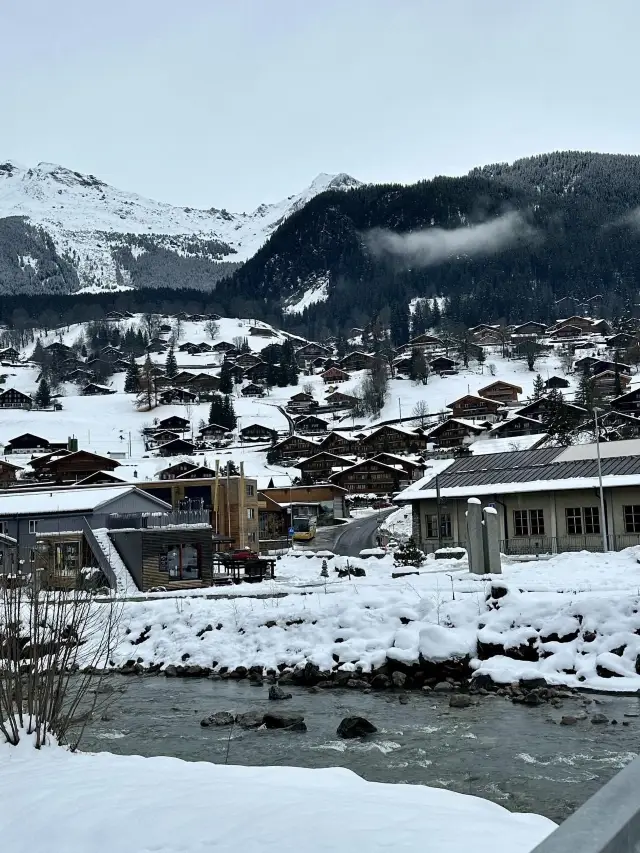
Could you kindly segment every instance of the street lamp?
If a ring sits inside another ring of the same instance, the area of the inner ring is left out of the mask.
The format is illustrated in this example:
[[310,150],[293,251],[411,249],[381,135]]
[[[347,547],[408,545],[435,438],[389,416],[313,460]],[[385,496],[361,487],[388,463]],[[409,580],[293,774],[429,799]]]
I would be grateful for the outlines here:
[[599,485],[600,507],[600,516],[603,547],[603,553],[609,552],[608,542],[605,507],[603,487],[600,450],[599,442],[598,407],[593,407],[596,444],[597,468]]

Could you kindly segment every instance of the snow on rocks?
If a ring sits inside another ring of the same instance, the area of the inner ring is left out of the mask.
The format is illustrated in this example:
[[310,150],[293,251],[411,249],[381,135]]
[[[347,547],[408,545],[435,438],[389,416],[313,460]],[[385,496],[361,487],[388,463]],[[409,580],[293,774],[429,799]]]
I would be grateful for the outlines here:
[[[27,743],[18,747],[0,746],[0,799],[4,806],[3,839],[11,853],[31,853],[42,848],[45,837],[47,850],[69,853],[110,853],[119,849],[135,853],[151,850],[178,853],[214,850],[224,853],[259,849],[263,853],[281,853],[284,837],[295,838],[302,853],[348,853],[364,845],[369,853],[381,853],[393,847],[408,853],[423,851],[426,845],[440,853],[461,853],[470,849],[482,853],[529,852],[556,827],[550,820],[533,814],[511,813],[501,806],[479,798],[430,787],[367,782],[348,770],[337,768],[314,770],[286,767],[247,767],[183,761],[175,758],[73,753],[59,747],[37,750]],[[37,778],[38,808],[23,792]],[[172,791],[168,808],[167,791]]]
[[[606,555],[563,554],[546,561],[505,563],[501,578],[471,576],[460,561],[427,559],[426,565],[407,577],[394,578],[392,556],[386,555],[365,578],[348,574],[345,558],[336,556],[330,578],[320,583],[317,560],[301,561],[286,555],[278,564],[278,580],[264,585],[265,598],[257,599],[258,588],[230,599],[207,599],[201,595],[125,602],[113,664],[135,671],[163,667],[170,675],[212,674],[216,677],[247,677],[253,671],[283,673],[279,680],[312,667],[313,683],[346,685],[349,680],[379,688],[389,684],[394,670],[405,672],[408,686],[417,688],[449,679],[464,686],[473,674],[476,686],[507,685],[523,679],[541,679],[551,687],[587,687],[608,691],[640,689],[640,572],[634,548],[624,552]],[[349,558],[352,569],[359,562]]]

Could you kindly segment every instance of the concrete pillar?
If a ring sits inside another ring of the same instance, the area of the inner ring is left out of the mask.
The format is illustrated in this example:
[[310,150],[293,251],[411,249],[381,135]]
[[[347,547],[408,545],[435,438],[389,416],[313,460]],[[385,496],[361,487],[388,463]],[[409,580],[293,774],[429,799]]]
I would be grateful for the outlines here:
[[499,518],[497,509],[490,507],[486,507],[483,512],[484,516],[483,542],[484,550],[485,571],[489,573],[496,574],[501,573],[500,532]]
[[481,575],[485,573],[485,564],[483,540],[482,509],[480,500],[476,498],[470,498],[467,503],[466,523],[467,529],[467,548],[470,572]]

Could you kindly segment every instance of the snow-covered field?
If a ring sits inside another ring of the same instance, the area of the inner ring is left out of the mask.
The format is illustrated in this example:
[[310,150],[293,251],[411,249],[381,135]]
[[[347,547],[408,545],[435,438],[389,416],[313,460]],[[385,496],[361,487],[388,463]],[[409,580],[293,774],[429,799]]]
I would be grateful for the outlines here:
[[[205,667],[220,666],[301,666],[310,661],[326,671],[336,668],[369,672],[391,660],[412,666],[421,658],[436,662],[468,655],[473,669],[505,684],[522,677],[543,676],[551,683],[609,691],[640,690],[640,677],[635,668],[640,650],[640,548],[605,555],[582,552],[527,562],[504,560],[502,576],[480,577],[469,574],[466,561],[428,559],[417,573],[392,579],[392,572],[413,570],[394,568],[392,558],[348,559],[351,566],[365,567],[367,577],[338,579],[336,569],[346,567],[347,558],[328,559],[329,580],[321,578],[322,555],[285,556],[276,563],[277,580],[238,590],[242,597],[213,601],[200,594],[125,603],[123,611],[120,640],[113,659],[118,666],[133,658],[148,663],[182,664],[182,655],[189,653],[189,663]],[[495,602],[486,603],[494,583],[506,586],[507,593]],[[287,591],[286,598],[255,598],[257,594],[271,595]],[[148,638],[134,645],[144,631]]]
[[26,737],[17,747],[0,744],[0,796],[4,845],[13,853],[31,853],[45,849],[54,853],[146,853],[151,850],[166,853],[278,853],[292,844],[303,853],[350,853],[361,848],[373,853],[394,849],[409,853],[422,853],[425,849],[445,853],[509,853],[530,851],[556,827],[551,821],[538,815],[509,812],[499,805],[482,799],[428,786],[371,783],[342,768],[312,770],[289,767],[247,767],[183,761],[175,758],[72,753],[53,744],[37,751]]

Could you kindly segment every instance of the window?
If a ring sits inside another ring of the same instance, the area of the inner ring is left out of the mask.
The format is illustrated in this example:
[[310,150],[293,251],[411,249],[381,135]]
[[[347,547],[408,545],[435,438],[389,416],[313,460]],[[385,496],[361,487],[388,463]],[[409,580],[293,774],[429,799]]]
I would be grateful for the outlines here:
[[35,534],[36,532],[36,520],[32,519],[29,519],[28,524],[28,530],[30,534]]
[[[426,515],[427,538],[432,539],[439,538],[438,533],[438,514]],[[441,513],[440,519],[441,533],[441,538],[446,539],[452,539],[452,534],[451,517],[449,513]]]
[[80,569],[80,547],[79,542],[75,541],[67,542],[63,541],[54,543],[54,571],[56,575],[70,577],[76,577]]
[[249,497],[253,497],[254,495],[254,486],[249,484],[246,484],[246,496]]
[[544,535],[544,523],[543,510],[539,509],[534,509],[530,510],[513,510],[514,528],[514,536],[531,536]]
[[165,555],[161,555],[159,559],[159,570],[163,572],[168,572],[169,578],[175,580],[197,580],[200,576],[201,561],[199,549],[195,546],[191,545],[181,544],[169,549]]
[[8,531],[8,525],[6,521],[0,521],[0,534],[5,535],[7,535]]
[[597,534],[601,533],[599,507],[586,507],[584,508],[567,508],[565,511],[567,530],[567,535]]
[[255,509],[253,508],[247,508],[247,519],[252,520],[255,518]]
[[628,505],[623,507],[625,530],[626,533],[640,533],[640,505]]

